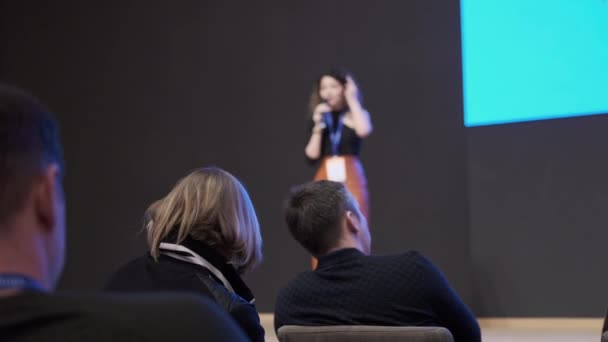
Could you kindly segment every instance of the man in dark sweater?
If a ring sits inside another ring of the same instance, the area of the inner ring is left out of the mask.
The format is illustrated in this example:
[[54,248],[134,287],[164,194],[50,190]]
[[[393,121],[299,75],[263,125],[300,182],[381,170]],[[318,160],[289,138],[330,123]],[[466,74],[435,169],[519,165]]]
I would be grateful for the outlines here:
[[297,241],[319,260],[317,270],[303,272],[290,281],[279,293],[275,305],[275,330],[284,325],[372,325],[399,326],[440,326],[449,329],[456,341],[476,342],[481,340],[479,326],[473,314],[457,295],[439,269],[418,252],[412,251],[396,255],[370,256],[371,238],[366,219],[361,213],[356,202],[342,183],[327,181],[317,181],[294,187],[286,203],[286,219],[289,230]]
[[65,240],[65,203],[62,183],[63,161],[57,126],[51,114],[36,100],[22,91],[0,84],[0,341],[9,341],[241,341],[247,338],[223,310],[208,300],[195,296],[160,294],[150,295],[115,296],[52,294],[64,264]]

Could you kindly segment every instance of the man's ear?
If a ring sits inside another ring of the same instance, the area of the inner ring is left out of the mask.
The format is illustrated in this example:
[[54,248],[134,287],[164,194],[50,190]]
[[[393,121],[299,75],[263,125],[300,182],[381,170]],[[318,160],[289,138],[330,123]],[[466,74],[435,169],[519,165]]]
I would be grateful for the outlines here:
[[46,167],[33,183],[33,200],[34,210],[37,219],[43,229],[47,232],[51,232],[56,226],[58,218],[57,208],[59,204],[61,188],[59,173],[60,171],[58,164],[51,164]]
[[345,219],[347,228],[351,233],[358,234],[360,230],[360,222],[359,218],[355,212],[348,210],[345,213]]

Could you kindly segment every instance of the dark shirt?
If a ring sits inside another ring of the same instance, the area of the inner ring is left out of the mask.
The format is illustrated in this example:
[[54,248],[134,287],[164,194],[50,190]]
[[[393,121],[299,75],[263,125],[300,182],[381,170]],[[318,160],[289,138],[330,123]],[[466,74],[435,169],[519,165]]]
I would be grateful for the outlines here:
[[13,342],[34,341],[60,341],[64,342],[87,341],[163,341],[241,341],[246,337],[238,326],[222,309],[210,301],[198,296],[172,294],[142,295],[100,295],[50,294],[39,292],[25,292],[18,295],[0,298],[0,340]]
[[[342,130],[337,151],[339,155],[351,155],[358,156],[360,155],[362,139],[357,135],[354,129],[342,124]],[[327,120],[327,116],[325,121],[327,127],[322,131],[321,153],[321,157],[329,156],[333,155],[332,145],[330,137],[330,132],[335,132],[338,127],[337,122],[343,118],[343,113],[335,112],[331,114],[333,120]],[[309,126],[308,136],[309,138],[314,126],[314,123],[311,119]],[[329,125],[330,121],[334,124]]]
[[438,268],[419,253],[414,251],[396,255],[376,256],[367,256],[355,249],[343,249],[319,258],[318,269],[301,273],[292,280],[279,292],[275,306],[275,330],[284,325],[372,325],[395,326],[439,326],[448,328],[456,341],[474,342],[481,340],[479,327],[475,318],[471,312],[454,291]]
[[265,333],[260,323],[259,316],[253,303],[249,303],[254,299],[252,293],[231,265],[227,264],[226,260],[213,250],[189,239],[180,244],[194,251],[216,267],[229,282],[236,293],[230,293],[215,276],[204,267],[163,255],[159,256],[158,261],[154,260],[150,254],[136,259],[120,267],[112,276],[106,286],[106,290],[115,292],[180,291],[184,291],[201,295],[210,298],[230,313],[230,314],[253,341],[263,341]]

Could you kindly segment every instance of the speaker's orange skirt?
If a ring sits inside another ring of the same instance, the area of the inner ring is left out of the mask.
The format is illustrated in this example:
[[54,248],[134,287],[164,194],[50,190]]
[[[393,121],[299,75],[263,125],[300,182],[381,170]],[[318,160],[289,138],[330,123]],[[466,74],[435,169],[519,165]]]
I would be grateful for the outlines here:
[[[369,221],[370,217],[369,200],[367,186],[367,182],[362,164],[357,156],[339,156],[345,159],[346,179],[344,183],[348,190],[351,192],[358,203],[361,211]],[[313,180],[326,180],[327,176],[326,165],[328,160],[333,157],[329,156],[323,158]]]

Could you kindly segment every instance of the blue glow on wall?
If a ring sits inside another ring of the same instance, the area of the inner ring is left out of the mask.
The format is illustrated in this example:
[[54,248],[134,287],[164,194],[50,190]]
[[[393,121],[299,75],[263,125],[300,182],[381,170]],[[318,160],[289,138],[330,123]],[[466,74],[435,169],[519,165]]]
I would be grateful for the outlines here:
[[472,126],[608,113],[608,0],[461,0],[464,115],[465,126]]

